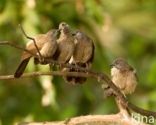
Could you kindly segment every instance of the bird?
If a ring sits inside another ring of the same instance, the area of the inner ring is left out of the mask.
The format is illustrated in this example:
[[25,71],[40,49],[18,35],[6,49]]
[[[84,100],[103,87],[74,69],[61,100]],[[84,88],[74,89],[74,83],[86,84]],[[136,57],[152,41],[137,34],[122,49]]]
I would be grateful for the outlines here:
[[[136,75],[136,70],[129,64],[128,63],[124,58],[118,57],[120,58],[115,59],[111,65],[110,64],[111,68],[111,75],[113,83],[118,87],[121,92],[125,97],[130,94],[132,94],[135,90],[136,86],[138,82],[137,73]],[[129,115],[131,114],[129,109],[128,108],[126,103],[122,103],[124,102],[114,93],[114,91],[109,87],[107,88],[105,93],[107,94],[107,93],[111,95],[115,95],[115,100],[117,104],[120,111],[120,113]]]
[[129,94],[132,94],[135,90],[136,86],[138,82],[137,73],[136,75],[136,70],[130,65],[128,63],[125,59],[120,57],[120,58],[115,59],[111,65],[111,75],[113,83],[118,87],[125,96]]
[[[74,39],[72,35],[70,27],[67,23],[63,22],[62,21],[59,25],[60,36],[59,37],[57,40],[57,43],[58,47],[54,56],[54,60],[58,62],[60,64],[64,64],[68,63],[73,54],[75,46],[74,43]],[[62,70],[62,66],[60,66],[61,71]]]
[[[70,64],[74,65],[74,66],[86,68],[88,70],[90,69],[93,61],[94,55],[94,47],[95,49],[94,45],[93,40],[84,33],[78,30],[74,34],[73,32],[74,39],[75,37],[74,44],[75,42],[75,47],[73,55],[70,61]],[[72,77],[66,76],[68,77],[64,77],[65,81],[68,81],[66,82],[74,84],[78,83],[81,84],[85,82],[87,78],[85,77]],[[79,72],[81,71],[77,70],[71,68],[69,69],[70,68],[66,69],[67,71],[72,72],[70,71],[75,71]]]
[[[52,29],[50,30],[45,34],[39,34],[34,37],[35,41],[40,53],[43,58],[52,58],[55,53],[57,49],[57,42],[56,42],[59,32],[60,31],[56,29]],[[32,54],[39,55],[37,54],[39,54],[33,40],[29,41],[26,45],[26,48],[25,49],[32,53],[33,54],[27,53],[29,52],[24,51],[22,54],[20,63],[14,74],[15,79],[16,78],[19,78],[23,73],[31,57],[33,57],[33,55]],[[36,63],[38,63],[38,59],[35,59]]]

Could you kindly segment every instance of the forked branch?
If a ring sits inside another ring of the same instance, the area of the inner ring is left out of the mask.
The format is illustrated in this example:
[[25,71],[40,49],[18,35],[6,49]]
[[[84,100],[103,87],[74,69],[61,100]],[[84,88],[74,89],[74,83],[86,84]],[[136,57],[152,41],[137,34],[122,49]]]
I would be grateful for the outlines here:
[[36,42],[35,38],[28,36],[24,30],[21,24],[19,24],[19,26],[22,32],[26,38],[32,40],[33,41],[37,51],[39,55],[39,59],[42,60],[43,58],[40,52],[36,43]]
[[[60,71],[44,72],[37,72],[27,73],[23,74],[20,78],[32,77],[44,75],[52,75],[56,76],[54,75],[61,76],[76,76],[85,77],[89,77],[97,79],[97,81],[101,81],[99,82],[103,84],[105,83],[109,85],[114,91],[116,96],[119,97],[119,98],[127,107],[128,108],[136,112],[142,114],[140,115],[149,116],[154,116],[152,117],[156,118],[156,112],[152,112],[152,111],[145,110],[136,106],[129,102],[121,92],[111,80],[105,73],[99,73],[79,67],[68,64],[61,64],[62,66],[71,68],[76,69],[77,69],[82,72],[66,72]],[[17,79],[12,75],[6,75],[2,76],[1,74],[0,79],[1,80]],[[0,42],[1,46],[2,45],[4,44],[9,45],[18,49],[22,50],[22,48],[17,46],[13,44],[8,43],[10,42],[4,41],[6,42]],[[45,59],[47,62],[57,64],[55,65],[59,65],[59,63],[55,61],[47,59]],[[31,53],[27,50],[23,49],[23,50],[28,52]],[[37,56],[35,55],[31,54],[34,56]]]

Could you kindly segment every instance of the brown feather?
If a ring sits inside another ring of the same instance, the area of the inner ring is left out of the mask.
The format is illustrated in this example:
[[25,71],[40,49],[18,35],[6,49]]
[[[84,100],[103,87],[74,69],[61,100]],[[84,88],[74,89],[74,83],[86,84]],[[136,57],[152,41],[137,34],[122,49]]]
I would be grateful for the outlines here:
[[[45,34],[40,34],[35,37],[36,44],[42,56],[42,57],[47,58],[51,58],[54,54],[56,51],[57,47],[56,38],[57,40],[58,30],[51,30]],[[32,54],[37,55],[38,55],[38,52],[35,45],[34,44],[34,40],[33,42],[32,40],[28,42],[26,46],[26,50],[30,51],[32,53],[29,53],[25,51],[23,53],[21,57],[21,62],[14,75],[14,76],[18,78],[19,77],[21,76],[24,71],[24,70],[26,67],[30,58],[32,57]],[[36,64],[40,62],[39,61],[38,58],[35,58],[35,62]],[[44,63],[47,64],[47,63],[48,62]]]
[[[73,55],[73,59],[71,63],[73,65],[88,69],[92,68],[91,67],[92,62],[94,57],[94,45],[92,40],[87,36],[83,33],[79,31],[78,31],[76,35],[75,36],[75,49]],[[65,81],[66,81],[73,84],[79,83],[80,84],[84,83],[87,79],[88,78],[82,77],[64,77]],[[69,72],[81,72],[78,70],[72,69],[68,69]]]

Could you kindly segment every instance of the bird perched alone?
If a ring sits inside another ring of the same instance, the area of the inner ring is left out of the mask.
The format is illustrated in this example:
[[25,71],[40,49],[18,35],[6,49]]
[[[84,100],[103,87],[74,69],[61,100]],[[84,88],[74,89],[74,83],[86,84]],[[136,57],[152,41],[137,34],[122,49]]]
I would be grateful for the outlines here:
[[63,22],[59,24],[60,36],[57,41],[58,47],[56,52],[54,56],[54,60],[55,60],[61,64],[61,63],[63,64],[68,63],[70,59],[73,54],[75,45],[74,44],[74,39],[71,32],[69,25],[64,22]]
[[[133,67],[129,65],[127,61],[122,58],[117,58],[116,61],[115,59],[111,65],[112,69],[111,67],[111,75],[113,83],[118,87],[123,94],[125,96],[134,92],[137,84],[137,78],[135,69],[133,69]],[[117,95],[115,99],[117,104],[120,111],[120,113],[130,115],[130,112],[128,108],[127,109],[127,104],[123,103]],[[107,88],[105,92],[110,94],[115,94],[110,92],[113,92],[111,88]]]
[[[34,38],[36,42],[36,44],[40,52],[40,53],[43,58],[52,58],[55,53],[57,49],[57,45],[56,41],[59,33],[59,31],[55,29],[49,31],[45,34],[40,34],[38,35]],[[21,57],[21,61],[14,75],[14,77],[19,78],[23,73],[31,57],[33,57],[33,55],[31,54],[38,55],[38,52],[35,45],[34,44],[33,40],[32,40],[28,42],[26,46],[26,50],[30,51],[32,54],[29,53],[25,51],[23,52]]]
[[[75,39],[74,41],[75,43],[75,49],[71,60],[70,61],[71,64],[76,66],[81,67],[88,69],[90,69],[93,61],[94,55],[94,45],[92,39],[87,36],[87,35],[80,31],[77,31],[77,32],[73,34]],[[67,82],[75,84],[76,83],[82,83],[86,81],[86,78],[84,77],[65,77],[65,79]],[[74,69],[68,69],[70,68],[66,69],[66,70],[71,71],[77,71]]]
[[111,74],[113,83],[119,88],[124,95],[130,94],[134,92],[135,88],[136,88],[137,82],[136,70],[134,69],[133,68],[133,67],[128,64],[127,61],[122,58],[117,58],[111,65],[112,69],[111,67]]

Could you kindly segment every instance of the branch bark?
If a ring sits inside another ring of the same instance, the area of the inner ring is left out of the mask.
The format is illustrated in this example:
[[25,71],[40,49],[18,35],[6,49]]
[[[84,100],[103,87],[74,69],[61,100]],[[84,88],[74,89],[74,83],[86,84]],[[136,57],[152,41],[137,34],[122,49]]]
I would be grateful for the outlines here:
[[134,119],[130,117],[124,116],[124,114],[118,113],[119,114],[111,115],[95,115],[81,116],[69,119],[63,121],[47,122],[38,122],[22,123],[17,124],[19,125],[145,125],[145,124],[140,122],[140,123]]

